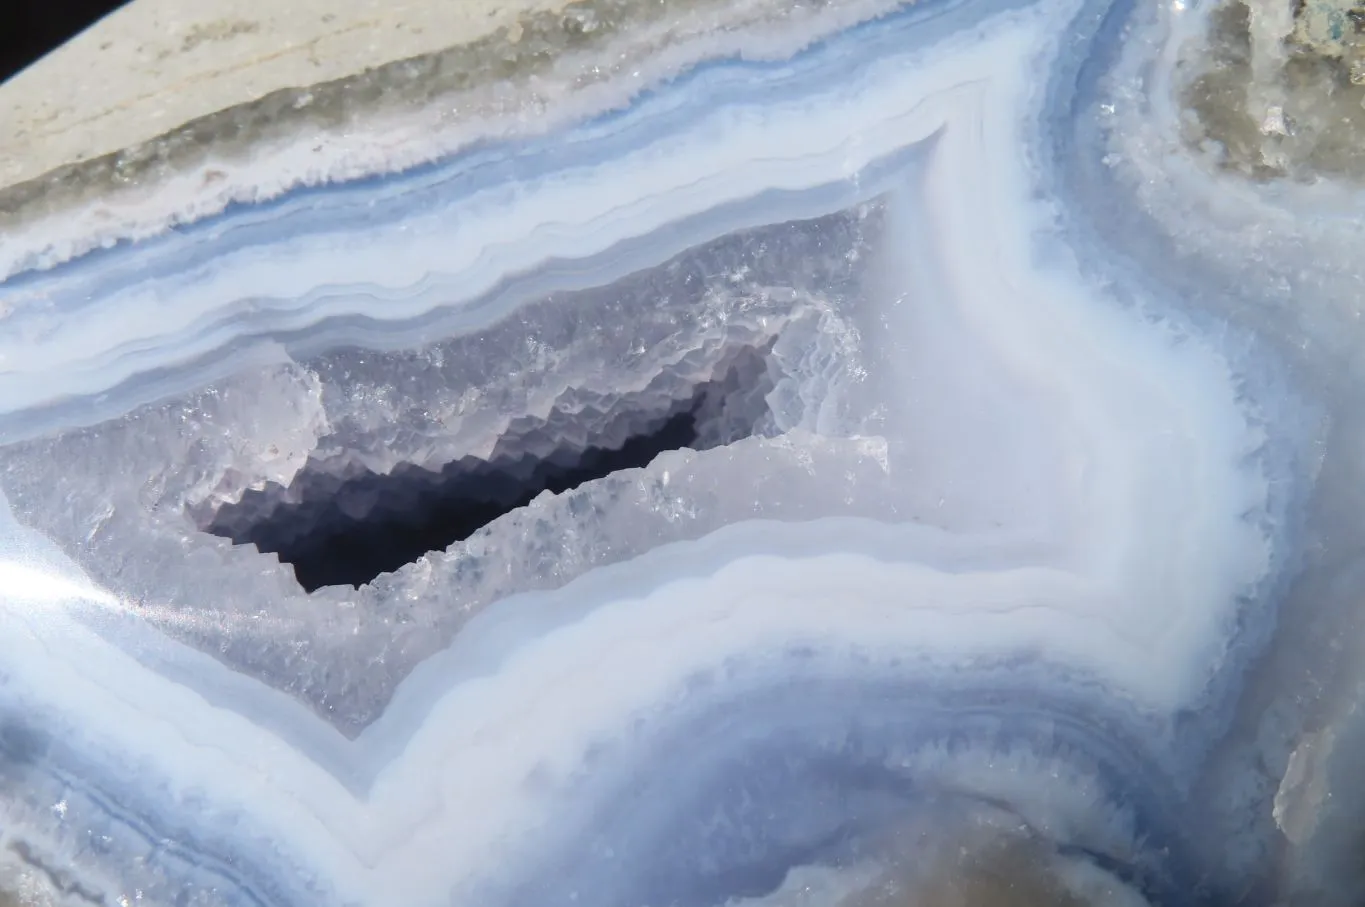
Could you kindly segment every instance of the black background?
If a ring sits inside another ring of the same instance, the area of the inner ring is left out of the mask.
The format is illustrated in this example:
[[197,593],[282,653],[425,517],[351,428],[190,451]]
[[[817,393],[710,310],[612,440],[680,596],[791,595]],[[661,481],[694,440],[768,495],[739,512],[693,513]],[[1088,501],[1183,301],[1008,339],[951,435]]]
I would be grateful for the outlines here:
[[0,82],[4,80],[79,32],[104,15],[125,4],[119,0],[0,0]]

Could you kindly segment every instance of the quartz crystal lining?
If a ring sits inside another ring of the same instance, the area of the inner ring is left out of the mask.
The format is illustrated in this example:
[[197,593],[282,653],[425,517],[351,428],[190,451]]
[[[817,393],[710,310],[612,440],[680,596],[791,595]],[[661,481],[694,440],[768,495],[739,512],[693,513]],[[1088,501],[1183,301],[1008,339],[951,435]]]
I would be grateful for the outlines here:
[[499,439],[489,460],[465,457],[434,470],[401,463],[383,475],[352,466],[352,460],[309,462],[286,487],[277,484],[245,492],[241,501],[226,503],[206,519],[208,532],[273,553],[293,566],[296,578],[306,590],[345,583],[358,587],[434,551],[442,551],[504,515],[526,506],[541,493],[562,494],[621,470],[646,467],[658,454],[684,448],[699,450],[748,437],[767,418],[766,395],[773,389],[762,354],[751,348],[741,348],[687,396],[664,396],[652,383],[639,398],[617,399],[571,392],[543,422],[534,420]]
[[[991,902],[1006,895],[1062,905],[1349,904],[1365,891],[1342,847],[1365,807],[1345,792],[1357,740],[1360,503],[1359,215],[1335,175],[1307,186],[1191,148],[1187,58],[1226,9],[1077,0],[933,0],[870,18],[872,7],[828,4],[773,24],[755,4],[717,5],[655,69],[604,71],[587,95],[539,82],[517,128],[473,110],[458,141],[404,108],[380,131],[396,150],[308,180],[269,142],[237,160],[238,197],[156,183],[133,221],[48,212],[0,239],[6,328],[0,335],[0,821],[6,862],[66,896],[104,904],[815,907]],[[394,552],[449,501],[489,507],[451,534]],[[565,103],[533,123],[542,95]]]

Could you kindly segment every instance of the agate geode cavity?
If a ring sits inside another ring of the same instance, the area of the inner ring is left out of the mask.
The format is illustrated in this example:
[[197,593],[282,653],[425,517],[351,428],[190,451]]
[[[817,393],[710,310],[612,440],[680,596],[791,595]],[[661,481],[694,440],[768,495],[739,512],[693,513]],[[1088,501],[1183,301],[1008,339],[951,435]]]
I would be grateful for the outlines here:
[[[932,0],[780,10],[756,3],[659,12],[602,11],[600,43],[561,50],[636,63],[596,73],[503,68],[441,91],[502,91],[502,105],[426,121],[411,86],[440,82],[442,66],[408,72],[401,104],[339,144],[317,145],[305,103],[261,120],[255,146],[213,133],[188,152],[178,134],[135,198],[98,180],[47,184],[48,208],[13,189],[0,281],[0,820],[9,859],[73,897],[102,904],[681,907],[1022,903],[1195,905],[1349,903],[1362,889],[1340,852],[1360,814],[1342,786],[1353,737],[1361,543],[1360,200],[1341,173],[1329,184],[1236,167],[1191,126],[1190,78],[1220,14],[1212,7],[1099,0]],[[329,104],[381,77],[317,89]]]

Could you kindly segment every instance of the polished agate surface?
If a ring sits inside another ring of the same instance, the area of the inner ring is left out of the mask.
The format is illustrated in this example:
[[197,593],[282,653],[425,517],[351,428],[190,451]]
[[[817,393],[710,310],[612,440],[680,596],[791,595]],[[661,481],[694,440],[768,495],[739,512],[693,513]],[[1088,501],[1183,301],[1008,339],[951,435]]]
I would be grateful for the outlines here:
[[0,882],[31,903],[517,907],[1359,904],[1363,583],[1365,217],[1349,159],[1329,168],[1289,144],[1262,92],[1219,98],[1209,79],[1265,78],[1277,60],[1218,71],[1235,8],[1180,0],[926,0],[906,6],[839,4],[765,16],[738,2],[651,65],[549,93],[553,101],[427,133],[384,119],[368,145],[307,168],[287,145],[238,154],[218,171],[159,182],[114,217],[94,216],[100,199],[5,231],[0,250]]

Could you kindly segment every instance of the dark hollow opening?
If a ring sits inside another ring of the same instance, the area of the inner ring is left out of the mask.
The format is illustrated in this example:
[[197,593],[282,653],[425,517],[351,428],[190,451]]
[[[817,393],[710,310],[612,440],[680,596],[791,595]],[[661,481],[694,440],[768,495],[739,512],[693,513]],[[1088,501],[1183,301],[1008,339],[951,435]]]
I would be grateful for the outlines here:
[[[388,474],[366,473],[340,482],[310,463],[293,482],[300,492],[283,501],[280,486],[245,493],[241,502],[223,505],[204,529],[239,544],[251,544],[293,566],[297,581],[309,592],[324,586],[348,584],[357,588],[384,574],[466,538],[499,517],[528,504],[545,490],[558,494],[621,470],[644,467],[662,452],[687,448],[700,449],[751,435],[766,405],[762,403],[763,382],[752,367],[732,369],[723,379],[700,386],[691,401],[681,401],[670,410],[637,420],[646,427],[619,446],[559,450],[541,458],[527,455],[484,461],[459,460],[436,472],[411,465],[400,465]],[[698,435],[702,422],[713,424],[722,410],[726,436]],[[734,392],[743,402],[737,417]],[[760,400],[758,413],[741,412],[754,406]]]

